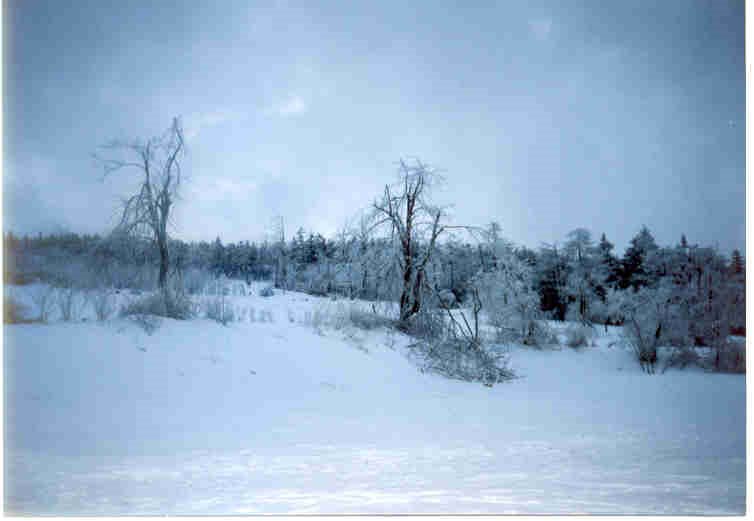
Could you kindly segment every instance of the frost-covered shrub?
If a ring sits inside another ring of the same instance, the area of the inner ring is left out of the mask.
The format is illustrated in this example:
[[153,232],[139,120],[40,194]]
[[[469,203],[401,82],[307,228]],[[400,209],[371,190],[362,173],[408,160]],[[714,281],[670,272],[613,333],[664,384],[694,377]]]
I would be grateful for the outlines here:
[[194,304],[187,296],[169,291],[164,292],[160,292],[137,299],[128,304],[122,309],[121,314],[125,316],[140,315],[150,315],[185,320],[195,317],[196,311]]
[[266,286],[260,290],[259,295],[259,296],[264,297],[270,297],[274,296],[274,290],[272,286],[270,285],[271,286]]
[[365,330],[371,330],[392,325],[393,321],[376,313],[364,310],[355,304],[348,306],[339,306],[338,308],[336,321],[344,325],[348,325]]
[[55,294],[59,312],[62,320],[66,322],[79,319],[81,314],[84,303],[81,293],[77,290],[71,287],[67,287],[63,288],[58,288]]
[[552,337],[541,324],[542,314],[540,307],[539,296],[533,287],[533,276],[531,268],[509,251],[505,250],[500,253],[499,262],[495,270],[478,274],[473,281],[473,286],[477,288],[484,312],[487,316],[490,324],[495,328],[497,341],[503,343],[521,343],[539,346],[551,343]]
[[53,288],[46,285],[36,287],[31,296],[33,302],[36,308],[37,314],[37,320],[43,323],[47,323],[55,300],[55,292]]
[[593,324],[606,324],[610,321],[609,310],[609,304],[601,299],[595,298],[590,304],[587,317],[588,321]]
[[694,346],[673,346],[670,349],[663,368],[663,372],[669,368],[676,367],[683,369],[688,366],[692,365],[703,366],[703,360]]
[[95,315],[98,321],[106,321],[112,316],[115,311],[116,306],[114,292],[105,288],[99,288],[92,292],[90,298]]
[[507,356],[501,353],[492,352],[481,345],[473,345],[464,340],[448,338],[437,342],[429,342],[421,341],[411,345],[412,354],[419,364],[420,371],[439,374],[452,379],[474,382],[480,382],[490,386],[495,383],[505,382],[515,377],[515,373],[509,368]]
[[326,323],[326,318],[325,314],[321,308],[316,308],[311,311],[306,311],[304,317],[304,324],[315,329],[318,333],[322,334],[322,329]]
[[236,320],[236,315],[235,311],[225,297],[221,295],[212,299],[205,301],[205,314],[207,318],[214,320],[220,324],[225,325]]
[[522,344],[529,347],[542,348],[554,346],[558,346],[560,342],[557,335],[545,320],[529,320],[522,324],[519,324],[515,327],[508,327],[496,326],[494,332],[494,342],[498,344]]
[[157,330],[161,324],[162,319],[158,316],[147,314],[135,314],[129,316],[129,319],[133,321],[138,325],[149,335],[153,334]]
[[211,278],[210,274],[204,270],[196,268],[190,268],[182,275],[184,290],[190,295],[202,294],[210,282]]
[[572,348],[588,347],[593,334],[593,333],[590,327],[579,324],[571,324],[565,331],[565,341],[566,345]]
[[719,348],[714,351],[713,368],[718,371],[736,373],[746,373],[746,346],[745,342],[728,341]]
[[428,309],[424,307],[414,316],[400,326],[404,333],[417,338],[430,341],[435,341],[443,339],[448,335],[448,326],[446,322],[446,318],[445,311],[438,309]]
[[456,296],[451,290],[446,289],[442,290],[438,293],[438,298],[440,302],[443,307],[452,308],[457,307],[458,304]]
[[632,349],[643,370],[648,373],[653,373],[657,358],[658,347],[663,343],[670,321],[671,314],[674,307],[669,289],[665,287],[654,288],[644,287],[637,291],[626,290],[619,304],[624,321],[622,335],[624,340]]

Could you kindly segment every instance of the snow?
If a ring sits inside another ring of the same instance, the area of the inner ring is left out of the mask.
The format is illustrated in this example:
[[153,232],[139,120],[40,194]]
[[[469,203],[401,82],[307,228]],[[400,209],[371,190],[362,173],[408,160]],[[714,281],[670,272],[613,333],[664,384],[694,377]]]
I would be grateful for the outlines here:
[[[245,321],[224,326],[206,319],[183,321],[165,320],[151,336],[129,319],[77,322],[5,326],[6,435],[5,508],[11,514],[47,515],[322,513],[742,514],[745,510],[745,377],[690,369],[643,375],[628,351],[616,343],[618,330],[598,328],[595,348],[540,350],[510,346],[510,363],[521,378],[491,387],[420,373],[403,352],[408,339],[384,328],[369,331],[333,326],[330,318],[349,304],[290,292],[263,299],[256,293],[228,298],[238,310],[247,309]],[[5,288],[30,306],[28,287]]]

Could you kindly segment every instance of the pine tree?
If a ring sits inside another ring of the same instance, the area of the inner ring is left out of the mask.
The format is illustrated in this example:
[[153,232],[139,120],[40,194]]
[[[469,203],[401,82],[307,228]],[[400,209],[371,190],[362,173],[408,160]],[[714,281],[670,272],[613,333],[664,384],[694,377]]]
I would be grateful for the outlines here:
[[615,288],[619,280],[620,263],[616,256],[612,253],[614,246],[611,242],[607,240],[605,233],[602,233],[597,249],[598,257],[598,263],[597,274],[598,284],[596,292],[604,302],[608,288]]
[[621,289],[632,287],[636,290],[653,282],[654,276],[648,262],[650,255],[659,249],[654,238],[647,227],[643,226],[636,236],[632,238],[621,263],[621,276],[620,285]]
[[744,271],[744,261],[742,257],[741,253],[738,249],[734,249],[732,253],[731,258],[731,270],[733,274],[742,274]]

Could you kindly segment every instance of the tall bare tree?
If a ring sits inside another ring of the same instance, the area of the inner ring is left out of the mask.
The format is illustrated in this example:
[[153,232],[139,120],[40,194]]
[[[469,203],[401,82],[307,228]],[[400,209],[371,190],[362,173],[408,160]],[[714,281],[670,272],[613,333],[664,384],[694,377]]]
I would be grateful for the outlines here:
[[179,118],[174,118],[170,127],[163,135],[151,138],[145,141],[138,140],[130,142],[115,141],[101,147],[108,153],[107,157],[96,155],[103,167],[106,176],[115,172],[123,170],[135,171],[139,178],[138,187],[134,194],[124,200],[123,211],[115,232],[148,237],[154,242],[159,252],[160,259],[158,283],[160,289],[165,291],[170,264],[167,228],[174,203],[177,198],[182,176],[181,161],[185,153],[185,142],[182,128]]
[[390,229],[391,235],[398,243],[397,261],[402,275],[402,286],[400,300],[400,322],[405,325],[409,319],[420,311],[422,304],[422,293],[425,283],[426,270],[438,238],[447,227],[441,222],[445,214],[444,209],[428,202],[428,189],[438,177],[437,172],[417,159],[411,163],[401,160],[399,164],[399,182],[392,186],[386,184],[383,196],[373,206],[378,218],[374,226],[387,225]]

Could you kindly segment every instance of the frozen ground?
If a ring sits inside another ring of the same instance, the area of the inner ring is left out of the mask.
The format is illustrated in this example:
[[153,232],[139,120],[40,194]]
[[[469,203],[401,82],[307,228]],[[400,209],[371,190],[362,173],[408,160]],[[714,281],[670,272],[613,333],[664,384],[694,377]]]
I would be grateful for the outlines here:
[[[233,298],[235,305],[248,310],[245,321],[224,327],[206,319],[182,322],[168,320],[151,336],[127,319],[116,318],[102,325],[93,321],[5,326],[5,510],[15,514],[434,513],[564,513],[743,514],[745,507],[745,377],[689,370],[646,376],[615,341],[615,331],[597,338],[597,346],[579,350],[537,351],[521,347],[511,348],[511,364],[522,378],[490,388],[419,373],[401,352],[406,339],[382,329],[369,332],[312,326],[337,303],[293,293],[266,298],[251,296]],[[23,298],[24,288],[8,288]]]

